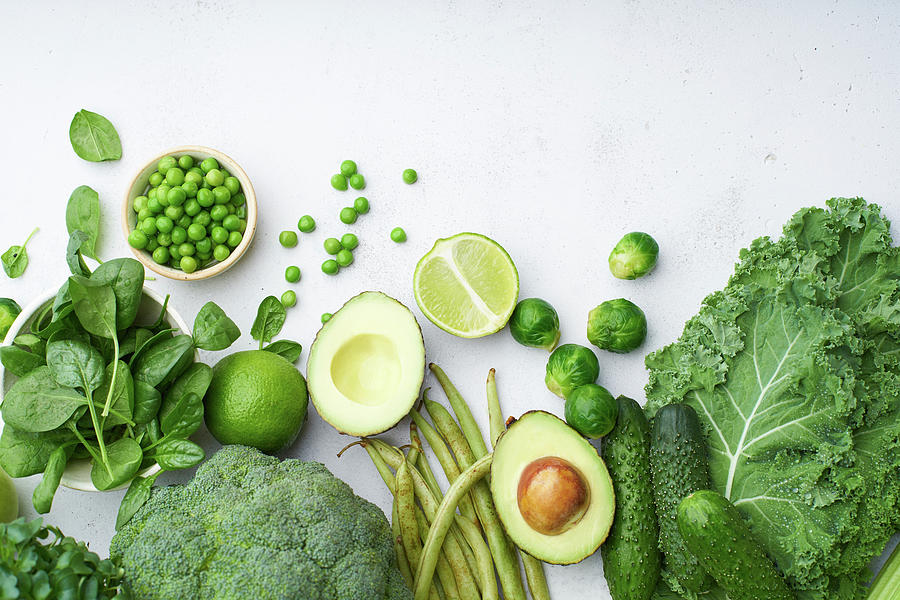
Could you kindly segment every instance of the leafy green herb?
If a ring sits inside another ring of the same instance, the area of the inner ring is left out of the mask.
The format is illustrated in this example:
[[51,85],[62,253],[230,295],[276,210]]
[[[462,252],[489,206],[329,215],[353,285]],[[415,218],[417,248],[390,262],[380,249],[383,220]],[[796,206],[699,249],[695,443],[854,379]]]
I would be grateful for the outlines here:
[[278,340],[263,348],[264,351],[271,352],[280,355],[293,364],[299,359],[302,352],[302,345],[296,342],[289,340]]
[[38,230],[36,227],[21,246],[15,245],[10,248],[0,256],[4,270],[9,277],[14,279],[20,277],[24,272],[28,264],[28,257],[26,247],[29,241]]
[[189,394],[195,394],[200,400],[204,397],[211,383],[213,373],[212,368],[203,363],[194,363],[177,379],[167,391],[159,412],[160,419],[165,420],[167,416],[176,406],[181,399]]
[[201,309],[195,319],[193,330],[194,345],[198,348],[210,351],[219,351],[228,347],[239,338],[241,333],[238,327],[215,302],[207,302]]
[[185,438],[194,433],[203,422],[204,410],[202,398],[193,393],[188,393],[180,399],[171,411],[161,419],[161,430],[165,437],[172,438]]
[[129,521],[139,509],[142,506],[149,500],[153,484],[161,472],[159,472],[151,476],[147,477],[136,476],[132,481],[120,505],[117,515],[115,527],[117,530]]
[[81,388],[85,393],[94,391],[103,384],[105,376],[105,365],[102,354],[90,344],[90,340],[87,336],[73,335],[63,331],[52,336],[47,346],[46,359],[55,379],[61,386],[73,388]]
[[160,409],[162,398],[161,393],[151,384],[141,380],[134,380],[134,400],[133,419],[136,424],[145,424],[153,420]]
[[263,299],[259,306],[256,318],[251,329],[251,334],[252,338],[260,342],[260,350],[267,343],[280,333],[286,318],[286,311],[280,300],[274,296],[269,296]]
[[73,149],[78,156],[87,161],[96,162],[121,159],[122,149],[119,137],[115,129],[108,119],[96,113],[82,109],[76,113],[70,125],[69,136]]
[[153,456],[163,469],[170,470],[175,470],[189,468],[197,465],[205,458],[205,454],[202,448],[196,444],[186,439],[164,439],[156,448]]
[[0,437],[0,466],[12,477],[25,477],[42,472],[47,464],[52,453],[60,445],[74,441],[74,438],[70,431],[57,429],[49,432],[34,433],[24,432],[6,424]]
[[82,276],[74,275],[68,279],[68,287],[76,315],[83,328],[89,333],[114,340],[117,336],[116,313],[116,298],[112,288],[99,282],[95,282]]
[[82,185],[75,189],[69,199],[66,211],[66,222],[67,230],[70,235],[77,231],[83,232],[87,237],[81,247],[81,252],[97,261],[96,246],[100,228],[100,205],[98,193],[88,186]]
[[124,437],[107,446],[108,465],[104,466],[95,461],[92,466],[91,473],[92,483],[100,490],[110,490],[130,480],[138,472],[143,456],[143,451],[137,442],[132,438]]
[[59,427],[73,415],[78,407],[86,403],[85,397],[74,389],[58,384],[50,367],[40,366],[33,370],[14,384],[6,394],[0,410],[5,424],[21,431],[36,433],[50,431]]
[[140,355],[133,366],[133,374],[135,379],[149,384],[154,387],[174,381],[192,362],[194,351],[192,337],[185,335],[179,335],[172,338],[164,339],[155,343]]

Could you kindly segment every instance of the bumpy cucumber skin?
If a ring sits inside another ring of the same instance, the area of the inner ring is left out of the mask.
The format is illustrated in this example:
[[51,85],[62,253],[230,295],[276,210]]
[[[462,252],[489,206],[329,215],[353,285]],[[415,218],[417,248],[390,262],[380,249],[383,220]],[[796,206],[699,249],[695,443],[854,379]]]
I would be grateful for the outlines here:
[[692,407],[684,404],[672,404],[660,408],[653,420],[651,443],[651,466],[655,504],[659,527],[659,548],[663,552],[665,568],[685,589],[698,593],[707,591],[712,586],[712,580],[694,555],[686,548],[679,532],[676,520],[677,509],[683,498],[696,491],[710,488],[708,468],[708,452],[697,414]]
[[755,539],[735,507],[719,493],[709,490],[700,490],[683,499],[677,510],[677,525],[687,548],[697,557],[706,570],[725,591],[730,600],[796,600],[794,595],[772,562]]
[[615,519],[608,538],[601,548],[605,576],[613,600],[649,600],[658,584],[661,568],[661,559],[658,549],[658,527],[655,513],[650,468],[650,426],[640,406],[632,399],[621,396],[617,398],[618,414],[616,425],[604,440],[602,455],[613,481],[616,507]]

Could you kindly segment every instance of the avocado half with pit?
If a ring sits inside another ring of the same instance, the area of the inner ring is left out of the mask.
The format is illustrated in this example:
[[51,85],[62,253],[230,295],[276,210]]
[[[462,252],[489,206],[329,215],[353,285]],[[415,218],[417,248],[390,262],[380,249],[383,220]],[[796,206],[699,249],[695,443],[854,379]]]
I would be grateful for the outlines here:
[[380,292],[369,291],[352,298],[323,325],[311,347],[307,367],[307,378],[310,397],[319,415],[341,433],[357,436],[368,436],[387,431],[408,414],[418,397],[425,373],[425,349],[421,330],[413,314],[400,302]]
[[491,472],[491,490],[498,515],[513,543],[532,556],[548,563],[559,564],[576,563],[593,554],[605,540],[613,521],[615,506],[613,485],[605,464],[592,445],[560,419],[544,411],[533,411],[526,414],[512,424],[497,442]]

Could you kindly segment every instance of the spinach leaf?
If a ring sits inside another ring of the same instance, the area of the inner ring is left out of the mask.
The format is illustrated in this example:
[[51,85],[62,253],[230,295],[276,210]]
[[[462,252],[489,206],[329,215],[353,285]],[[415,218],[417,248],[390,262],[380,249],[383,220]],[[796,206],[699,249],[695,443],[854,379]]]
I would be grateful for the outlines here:
[[109,120],[99,114],[83,109],[74,115],[69,131],[70,142],[76,154],[82,159],[93,162],[121,159],[122,149],[119,137],[114,127]]
[[165,339],[155,343],[137,357],[133,366],[133,375],[135,379],[145,382],[154,387],[167,384],[173,381],[193,362],[194,351],[192,339],[189,335],[179,335],[173,338]]
[[207,302],[200,310],[194,322],[193,335],[195,347],[210,351],[217,351],[226,349],[240,337],[241,333],[238,327],[215,302]]
[[46,342],[35,334],[29,333],[24,333],[19,335],[13,340],[13,344],[20,348],[27,349],[34,353],[44,355],[46,347]]
[[164,470],[175,470],[189,468],[199,464],[205,457],[205,452],[200,446],[193,442],[183,439],[166,439],[157,446],[152,455]]
[[165,298],[158,317],[155,323],[149,328],[156,333],[171,328],[167,321],[166,317],[168,304],[171,297],[167,294]]
[[45,468],[41,482],[36,486],[33,492],[33,504],[36,511],[41,514],[49,512],[52,504],[53,498],[59,486],[60,481],[69,459],[69,455],[68,448],[64,446],[59,446],[52,452]]
[[183,397],[189,394],[195,394],[201,399],[205,396],[212,379],[212,368],[203,363],[194,363],[175,381],[165,394],[159,413],[160,418],[164,420]]
[[175,329],[167,329],[159,332],[147,339],[142,343],[137,345],[135,350],[129,363],[130,368],[134,369],[136,361],[148,350],[161,340],[166,339],[171,339]]
[[135,476],[143,459],[143,452],[139,444],[133,438],[125,437],[107,445],[108,466],[95,460],[92,464],[91,475],[92,482],[98,490],[109,490],[123,484]]
[[145,273],[143,265],[138,261],[132,258],[121,258],[108,261],[100,265],[90,277],[91,282],[110,286],[115,296],[116,302],[116,325],[119,330],[126,329],[132,325],[137,315],[143,296],[143,289]]
[[41,308],[36,317],[32,321],[29,327],[30,331],[36,335],[40,335],[41,328],[43,328],[53,320],[53,306],[48,304]]
[[33,370],[14,384],[6,394],[0,409],[5,424],[24,432],[36,433],[50,431],[59,427],[73,415],[78,407],[86,404],[86,398],[72,388],[59,385],[54,378],[51,368],[47,366],[40,366]]
[[83,232],[87,238],[80,246],[82,253],[98,261],[96,253],[96,245],[100,228],[100,205],[98,193],[88,186],[82,185],[75,189],[70,196],[66,210],[66,222],[67,230],[70,235],[77,231]]
[[36,227],[21,246],[17,245],[12,246],[0,256],[0,260],[2,260],[3,269],[10,278],[18,278],[23,274],[28,264],[28,258],[26,248],[29,241],[38,230]]
[[69,278],[69,292],[72,298],[75,313],[84,329],[93,334],[115,340],[117,335],[116,316],[116,298],[113,290],[110,286],[98,283],[79,275],[74,275]]
[[161,419],[161,429],[164,436],[168,438],[187,438],[197,430],[203,421],[204,409],[202,399],[194,393],[188,393],[179,400],[171,411]]
[[128,329],[125,334],[120,336],[119,358],[123,358],[133,353],[154,335],[149,329],[134,326]]
[[153,420],[159,412],[162,398],[160,392],[153,386],[141,380],[137,379],[133,381],[134,388],[133,421],[137,424],[146,424]]
[[0,362],[6,370],[18,377],[22,377],[36,368],[45,364],[44,358],[41,355],[30,352],[15,346],[0,347]]
[[71,298],[68,291],[68,281],[67,279],[58,291],[53,303],[52,308],[53,313],[57,313],[61,311],[63,307],[71,305]]
[[152,486],[161,472],[148,477],[144,477],[138,476],[133,479],[122,501],[118,510],[115,526],[116,530],[127,524],[134,515],[150,498]]
[[47,432],[33,433],[21,431],[6,423],[0,436],[0,466],[12,477],[16,478],[30,476],[44,471],[53,451],[61,445],[72,443],[75,439],[70,431],[62,429]]
[[270,342],[281,330],[286,319],[286,311],[280,300],[274,296],[269,296],[263,299],[259,306],[256,318],[251,329],[251,334],[252,338],[260,342],[260,349],[262,349],[264,343]]
[[[87,233],[78,230],[71,233],[67,244],[66,255],[66,262],[72,275],[90,276],[91,271],[85,262],[82,255],[82,248],[89,243],[89,237]],[[68,285],[64,283],[64,288]]]
[[62,308],[60,312],[53,316],[51,321],[33,331],[39,337],[45,340],[49,340],[56,332],[64,330],[79,331],[83,329],[74,314],[74,307],[71,303]]
[[105,377],[105,362],[101,353],[90,344],[86,336],[82,336],[66,331],[60,331],[53,335],[47,345],[47,352],[46,359],[55,379],[59,385],[71,388],[81,387],[86,394],[95,390],[103,384]]
[[264,351],[275,353],[283,357],[291,363],[295,363],[299,358],[302,352],[302,345],[296,342],[289,340],[278,340],[263,348]]
[[[131,424],[134,406],[134,382],[130,371],[124,362],[119,361],[117,369],[113,364],[107,364],[104,384],[98,388],[95,397],[99,399],[111,398],[109,414],[103,423],[103,428],[125,424]],[[110,392],[109,385],[114,385],[114,389]]]

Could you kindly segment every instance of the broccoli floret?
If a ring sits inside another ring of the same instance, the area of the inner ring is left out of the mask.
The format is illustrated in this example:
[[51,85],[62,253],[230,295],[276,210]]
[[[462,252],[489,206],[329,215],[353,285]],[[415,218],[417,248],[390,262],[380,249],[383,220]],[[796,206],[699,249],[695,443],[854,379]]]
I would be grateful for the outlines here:
[[412,594],[406,587],[395,564],[389,523],[379,508],[354,494],[351,488],[318,463],[290,459],[283,462],[246,446],[226,446],[200,467],[191,483],[154,489],[151,498],[114,537],[109,551],[125,568],[125,583],[137,600],[376,600],[412,600]]

